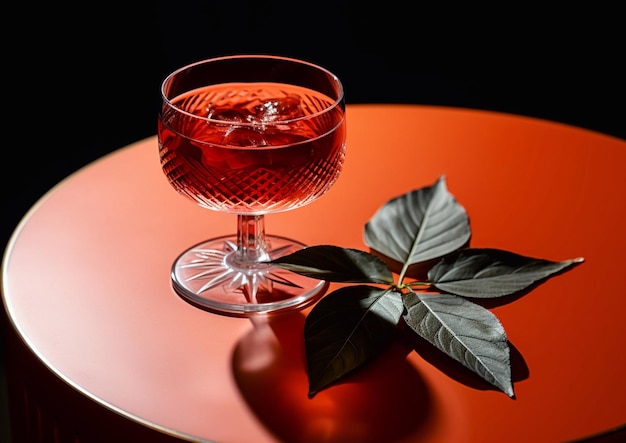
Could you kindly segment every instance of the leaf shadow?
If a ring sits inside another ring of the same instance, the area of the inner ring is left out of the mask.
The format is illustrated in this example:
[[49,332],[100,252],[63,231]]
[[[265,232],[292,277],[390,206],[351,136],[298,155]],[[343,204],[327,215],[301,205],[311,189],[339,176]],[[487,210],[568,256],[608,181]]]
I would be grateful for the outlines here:
[[[397,339],[406,346],[418,353],[423,359],[433,366],[437,368],[452,379],[474,389],[486,391],[487,390],[502,392],[496,387],[487,382],[475,373],[419,336],[407,325],[402,320],[398,327]],[[529,378],[529,369],[520,351],[509,341],[511,372],[511,379],[513,384]]]
[[383,441],[392,441],[428,432],[433,399],[422,377],[406,360],[407,348],[396,341],[382,354],[311,398],[307,396],[308,390],[303,333],[305,317],[301,312],[252,318],[253,328],[237,343],[232,356],[232,367],[234,378],[241,393],[251,410],[269,431],[282,441],[297,441],[303,443],[343,442],[376,443]]

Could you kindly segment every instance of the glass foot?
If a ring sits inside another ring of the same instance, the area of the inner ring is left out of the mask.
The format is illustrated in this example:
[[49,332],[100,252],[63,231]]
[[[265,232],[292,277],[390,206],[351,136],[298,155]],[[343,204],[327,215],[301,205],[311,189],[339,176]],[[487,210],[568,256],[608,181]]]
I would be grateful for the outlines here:
[[[273,312],[286,309],[302,308],[314,302],[324,294],[328,286],[327,282],[302,276],[264,263],[254,266],[242,265],[236,261],[237,237],[233,235],[208,240],[190,248],[178,257],[173,265],[171,275],[173,287],[177,294],[186,301],[201,309],[219,314],[242,317],[256,314]],[[305,247],[302,243],[282,237],[266,235],[268,260],[289,254]]]

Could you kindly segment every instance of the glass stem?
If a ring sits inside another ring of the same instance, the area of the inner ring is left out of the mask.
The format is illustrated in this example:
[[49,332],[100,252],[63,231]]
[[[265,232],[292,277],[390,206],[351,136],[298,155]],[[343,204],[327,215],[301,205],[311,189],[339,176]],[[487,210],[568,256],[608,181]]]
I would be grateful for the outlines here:
[[269,260],[265,236],[264,215],[237,215],[237,261],[240,266],[246,266],[252,268],[256,266],[259,262]]

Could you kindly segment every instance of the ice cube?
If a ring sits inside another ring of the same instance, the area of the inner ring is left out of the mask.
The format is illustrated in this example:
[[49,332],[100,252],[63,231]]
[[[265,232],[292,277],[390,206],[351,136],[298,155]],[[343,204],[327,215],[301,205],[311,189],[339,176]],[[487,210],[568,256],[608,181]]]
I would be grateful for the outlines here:
[[286,95],[288,96],[277,98],[273,98],[261,100],[260,99],[250,102],[246,107],[248,114],[249,121],[264,123],[289,120],[304,116],[303,115],[300,98],[296,95]]
[[291,134],[295,127],[280,125],[283,121],[295,119],[304,115],[301,106],[301,99],[296,95],[286,95],[288,96],[263,99],[256,99],[228,106],[210,105],[207,109],[209,119],[222,121],[222,123],[215,125],[209,121],[215,132],[222,134],[222,143],[232,146],[245,147],[253,147],[274,146],[299,142],[304,138],[300,136]]
[[228,146],[247,147],[257,147],[268,146],[269,144],[266,138],[262,132],[248,127],[242,127],[234,126],[228,129],[223,139],[223,143]]
[[224,121],[231,122],[242,123],[247,121],[247,117],[245,113],[238,109],[231,107],[226,107],[212,106],[210,105],[207,110],[207,117],[208,119]]

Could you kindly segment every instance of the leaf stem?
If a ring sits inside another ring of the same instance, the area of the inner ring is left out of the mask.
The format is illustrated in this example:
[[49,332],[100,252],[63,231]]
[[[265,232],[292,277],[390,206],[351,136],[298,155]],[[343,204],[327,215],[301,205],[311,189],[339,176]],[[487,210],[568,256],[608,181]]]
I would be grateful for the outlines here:
[[413,281],[405,284],[399,283],[398,283],[397,287],[401,289],[406,288],[412,291],[416,288],[421,287],[430,287],[434,284],[428,281]]
[[395,292],[399,292],[400,294],[405,295],[409,293],[415,293],[415,290],[420,288],[425,289],[433,285],[429,282],[414,281],[404,284],[395,284],[391,286],[390,290]]
[[402,286],[405,275],[408,269],[408,264],[406,263],[404,263],[398,278],[398,286]]

